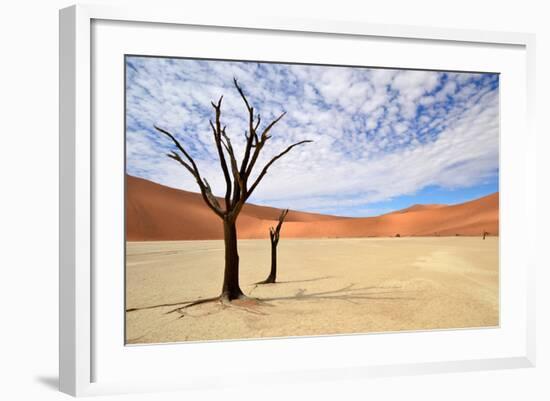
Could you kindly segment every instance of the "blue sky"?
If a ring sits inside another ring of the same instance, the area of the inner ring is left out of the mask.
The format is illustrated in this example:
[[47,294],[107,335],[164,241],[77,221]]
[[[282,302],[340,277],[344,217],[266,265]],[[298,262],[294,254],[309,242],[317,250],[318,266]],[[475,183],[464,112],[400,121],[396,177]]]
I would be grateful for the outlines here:
[[262,165],[293,142],[310,139],[315,142],[295,148],[273,165],[249,201],[257,204],[315,212],[352,216],[373,216],[419,203],[460,203],[498,191],[499,162],[499,79],[497,74],[483,74],[284,64],[139,57],[126,58],[126,109],[127,173],[169,186],[196,192],[198,188],[189,173],[165,154],[172,149],[169,141],[154,130],[154,124],[173,132],[195,158],[202,174],[209,180],[215,194],[223,195],[225,188],[208,121],[213,117],[210,102],[223,95],[222,120],[239,155],[243,152],[247,122],[246,109],[231,81],[235,76],[265,124],[285,110],[287,114],[275,127],[257,166]]

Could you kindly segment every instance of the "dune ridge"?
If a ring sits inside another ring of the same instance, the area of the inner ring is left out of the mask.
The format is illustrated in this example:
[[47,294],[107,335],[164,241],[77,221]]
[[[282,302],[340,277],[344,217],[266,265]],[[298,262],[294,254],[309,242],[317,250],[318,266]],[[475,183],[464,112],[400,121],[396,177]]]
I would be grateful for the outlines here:
[[[291,210],[288,214],[282,232],[283,236],[291,238],[335,238],[405,236],[477,236],[486,231],[493,235],[499,235],[499,193],[496,193],[471,201],[456,205],[414,205],[408,208],[375,217],[351,218],[295,211]],[[131,241],[202,240],[223,239],[223,235],[221,222],[204,203],[200,194],[171,188],[143,179],[126,175],[126,240]],[[248,204],[243,207],[237,223],[239,239],[259,239],[268,238],[268,228],[276,223],[281,209]]]

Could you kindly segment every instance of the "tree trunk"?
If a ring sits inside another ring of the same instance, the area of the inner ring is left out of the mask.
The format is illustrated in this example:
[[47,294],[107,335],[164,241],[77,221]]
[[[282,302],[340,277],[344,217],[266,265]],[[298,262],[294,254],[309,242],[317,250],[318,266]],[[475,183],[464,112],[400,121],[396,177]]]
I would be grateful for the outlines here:
[[272,240],[271,245],[271,268],[270,273],[268,277],[265,281],[265,283],[275,283],[276,279],[277,267],[277,243]]
[[225,261],[224,280],[222,290],[221,298],[226,299],[230,301],[242,297],[243,293],[239,285],[239,258],[237,244],[237,239],[236,220],[223,219],[224,231],[225,255]]

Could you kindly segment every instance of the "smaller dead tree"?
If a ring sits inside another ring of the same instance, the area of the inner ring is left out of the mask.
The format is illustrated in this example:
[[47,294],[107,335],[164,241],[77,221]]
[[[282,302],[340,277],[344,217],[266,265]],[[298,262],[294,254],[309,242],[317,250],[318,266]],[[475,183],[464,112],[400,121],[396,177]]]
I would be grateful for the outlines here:
[[483,240],[485,240],[486,236],[490,235],[489,234],[489,232],[485,231],[483,233]]
[[259,284],[268,284],[276,282],[277,266],[277,247],[280,237],[280,233],[282,225],[288,213],[288,209],[284,209],[280,214],[278,223],[276,227],[270,227],[269,232],[270,230],[271,254],[271,268],[269,276],[265,280],[258,283]]

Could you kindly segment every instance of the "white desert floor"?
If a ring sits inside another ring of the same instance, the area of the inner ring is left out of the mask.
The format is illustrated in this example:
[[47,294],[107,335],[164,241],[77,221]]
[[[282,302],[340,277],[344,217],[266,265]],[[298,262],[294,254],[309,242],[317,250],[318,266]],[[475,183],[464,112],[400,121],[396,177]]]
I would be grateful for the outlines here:
[[218,295],[222,285],[224,255],[222,241],[127,242],[126,293],[126,322],[127,344],[290,336],[304,336],[334,334],[498,326],[499,322],[499,237],[490,237],[483,241],[480,237],[419,237],[415,238],[281,239],[278,249],[278,283],[266,285],[252,284],[265,278],[269,272],[270,245],[268,240],[239,240],[241,287],[246,294],[261,301],[228,306],[215,302],[193,306],[180,312],[166,313],[177,308],[179,303]]

